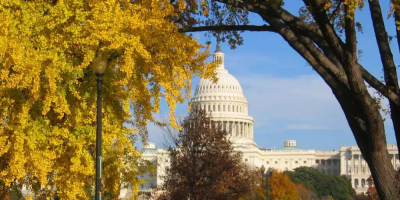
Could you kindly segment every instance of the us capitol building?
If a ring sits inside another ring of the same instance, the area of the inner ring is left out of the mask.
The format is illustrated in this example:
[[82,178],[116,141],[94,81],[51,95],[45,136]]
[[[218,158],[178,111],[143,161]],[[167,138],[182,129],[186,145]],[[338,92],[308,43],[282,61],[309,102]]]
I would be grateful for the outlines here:
[[[322,151],[298,148],[295,140],[290,140],[284,141],[283,147],[276,149],[260,148],[254,141],[254,134],[253,129],[254,119],[248,115],[248,102],[243,93],[242,88],[238,80],[225,69],[224,62],[224,54],[218,45],[213,57],[214,61],[218,61],[219,65],[216,70],[218,79],[218,83],[213,83],[212,80],[205,79],[201,79],[197,86],[193,97],[191,100],[193,106],[202,108],[208,112],[212,113],[212,119],[230,133],[235,150],[242,152],[243,161],[252,167],[261,167],[263,164],[266,168],[271,167],[280,171],[292,170],[298,167],[304,166],[316,168],[323,174],[328,174],[345,175],[351,180],[351,184],[357,193],[366,192],[368,187],[367,180],[370,176],[370,171],[367,164],[362,156],[358,146],[342,146],[339,151]],[[149,143],[142,149],[144,150],[143,157],[158,166],[154,176],[150,174],[141,175],[140,178],[148,181],[140,186],[139,191],[143,193],[149,192],[154,187],[163,183],[162,177],[165,175],[165,171],[169,164],[169,157],[166,149],[157,148],[154,143]],[[400,164],[399,157],[396,145],[388,145],[388,149],[393,165],[396,169],[400,169]],[[120,198],[128,198],[133,195],[130,189],[126,189],[121,192]]]

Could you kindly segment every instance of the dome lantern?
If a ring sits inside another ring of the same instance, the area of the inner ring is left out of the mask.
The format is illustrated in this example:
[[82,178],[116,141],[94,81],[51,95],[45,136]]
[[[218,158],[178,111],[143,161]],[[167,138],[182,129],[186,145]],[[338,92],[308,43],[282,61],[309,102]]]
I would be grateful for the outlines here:
[[217,47],[214,54],[213,61],[213,62],[217,62],[219,63],[217,69],[217,70],[221,70],[224,69],[224,53],[222,51],[219,40],[217,43]]

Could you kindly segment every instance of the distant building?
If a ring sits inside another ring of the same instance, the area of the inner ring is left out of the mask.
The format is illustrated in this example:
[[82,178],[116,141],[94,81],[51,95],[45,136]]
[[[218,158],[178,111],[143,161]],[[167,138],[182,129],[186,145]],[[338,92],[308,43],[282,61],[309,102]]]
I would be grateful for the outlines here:
[[[201,79],[195,90],[195,93],[191,101],[193,106],[201,108],[212,114],[213,121],[215,121],[230,133],[230,137],[236,150],[243,153],[243,161],[250,166],[257,167],[265,166],[266,168],[271,167],[280,171],[291,170],[301,166],[313,167],[325,174],[345,175],[350,179],[353,187],[358,193],[362,192],[366,192],[368,185],[366,181],[370,175],[370,171],[357,146],[345,147],[341,147],[339,151],[322,151],[305,149],[297,147],[296,140],[290,140],[284,141],[284,147],[276,149],[267,149],[261,148],[254,142],[253,133],[253,125],[254,121],[252,117],[248,115],[248,103],[244,95],[239,81],[226,70],[224,64],[224,56],[219,45],[214,55],[214,60],[221,62],[216,70],[217,72],[218,82],[214,84],[211,80],[205,79]],[[143,193],[149,193],[152,188],[163,183],[163,176],[169,165],[169,159],[168,152],[164,149],[157,149],[154,143],[150,143],[144,147],[144,152],[143,157],[158,165],[155,177],[150,174],[144,175],[140,177],[148,182],[140,186],[139,190]],[[392,160],[393,165],[397,170],[400,166],[399,156],[396,145],[388,145],[388,150]],[[121,198],[130,193],[128,189],[121,192]]]

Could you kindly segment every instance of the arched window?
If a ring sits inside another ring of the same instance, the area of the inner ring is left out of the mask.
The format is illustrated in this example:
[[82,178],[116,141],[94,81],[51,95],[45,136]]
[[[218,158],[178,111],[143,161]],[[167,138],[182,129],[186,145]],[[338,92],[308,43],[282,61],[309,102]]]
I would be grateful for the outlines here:
[[357,188],[359,183],[358,179],[355,179],[354,182],[354,187]]
[[361,179],[361,187],[365,187],[365,179],[363,179],[365,178]]

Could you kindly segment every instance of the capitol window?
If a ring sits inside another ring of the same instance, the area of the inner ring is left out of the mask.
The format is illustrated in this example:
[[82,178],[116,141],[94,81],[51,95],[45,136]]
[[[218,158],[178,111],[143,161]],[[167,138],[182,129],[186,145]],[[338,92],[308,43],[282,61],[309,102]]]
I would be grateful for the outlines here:
[[278,164],[278,161],[275,161],[275,164]]
[[218,111],[220,111],[220,105],[218,105]]
[[211,107],[212,106],[208,105],[208,111],[211,111]]
[[308,162],[304,161],[304,165],[305,164]]
[[225,105],[223,105],[223,111],[225,111]]
[[298,161],[295,161],[295,164],[298,164]]
[[266,161],[266,164],[269,164],[269,161]]
[[214,104],[213,107],[213,111],[217,110],[216,109]]
[[285,161],[285,164],[288,164],[288,161]]

